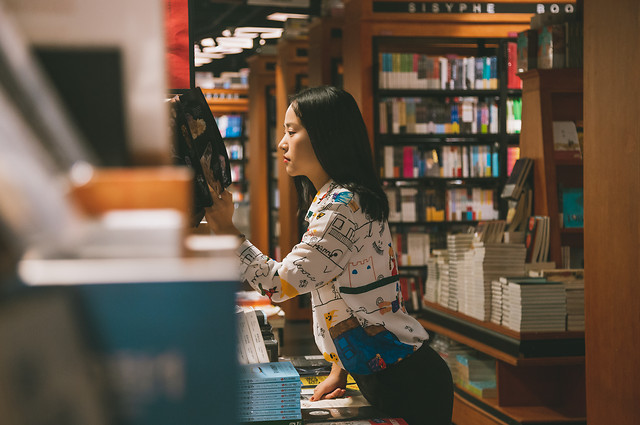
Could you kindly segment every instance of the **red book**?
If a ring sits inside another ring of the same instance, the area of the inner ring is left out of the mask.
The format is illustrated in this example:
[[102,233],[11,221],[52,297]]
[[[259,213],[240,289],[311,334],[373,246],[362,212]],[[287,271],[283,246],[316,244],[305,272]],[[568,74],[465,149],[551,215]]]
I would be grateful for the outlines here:
[[507,50],[507,87],[510,89],[522,89],[522,80],[516,75],[518,71],[518,48],[516,42],[507,42]]
[[415,147],[411,146],[403,146],[403,172],[402,177],[407,178],[411,178],[416,177],[414,174],[414,153]]

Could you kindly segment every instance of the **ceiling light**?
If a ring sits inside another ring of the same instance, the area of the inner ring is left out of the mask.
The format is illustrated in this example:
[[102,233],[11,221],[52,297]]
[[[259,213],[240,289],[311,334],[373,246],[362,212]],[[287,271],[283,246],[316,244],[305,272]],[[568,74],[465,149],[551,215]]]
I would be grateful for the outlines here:
[[283,29],[280,28],[275,31],[266,33],[262,33],[261,36],[262,39],[273,39],[282,37]]
[[234,46],[227,46],[220,45],[213,47],[209,47],[203,48],[203,52],[207,54],[215,53],[228,54],[235,54],[240,53],[244,50],[242,48]]
[[215,42],[213,38],[205,38],[200,41],[200,45],[204,47],[215,46]]
[[225,37],[229,37],[233,35],[232,34],[230,30],[228,29],[226,29],[222,31],[222,35]]
[[284,22],[288,19],[308,19],[309,15],[305,14],[283,13],[277,12],[267,16],[268,20]]
[[223,53],[213,52],[211,53],[200,53],[193,57],[197,59],[200,58],[204,58],[219,59],[224,57],[224,55]]
[[216,41],[219,46],[226,46],[239,47],[245,49],[249,49],[253,48],[253,40],[249,38],[231,37],[216,37]]
[[196,67],[199,66],[207,64],[211,62],[212,62],[213,59],[209,58],[194,58],[194,64]]

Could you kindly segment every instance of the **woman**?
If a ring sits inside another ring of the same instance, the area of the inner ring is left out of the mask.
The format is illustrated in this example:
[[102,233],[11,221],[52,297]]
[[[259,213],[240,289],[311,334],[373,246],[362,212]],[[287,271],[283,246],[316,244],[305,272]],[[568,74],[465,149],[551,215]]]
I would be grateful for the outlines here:
[[[347,373],[352,374],[366,400],[389,416],[404,418],[410,424],[450,424],[453,398],[451,374],[445,362],[427,344],[428,334],[416,320],[406,313],[402,299],[392,240],[387,220],[389,209],[388,202],[374,169],[366,127],[355,100],[347,92],[331,87],[318,87],[305,90],[294,96],[285,116],[284,136],[277,147],[282,150],[287,173],[294,178],[301,208],[309,225],[300,242],[280,263],[268,258],[245,239],[239,248],[242,278],[256,290],[267,295],[277,303],[304,293],[311,293],[314,339],[325,358],[333,363],[330,376],[316,387],[312,400],[339,397],[345,394]],[[230,192],[224,192],[207,212],[207,220],[216,234],[240,234],[232,222],[233,206]]]

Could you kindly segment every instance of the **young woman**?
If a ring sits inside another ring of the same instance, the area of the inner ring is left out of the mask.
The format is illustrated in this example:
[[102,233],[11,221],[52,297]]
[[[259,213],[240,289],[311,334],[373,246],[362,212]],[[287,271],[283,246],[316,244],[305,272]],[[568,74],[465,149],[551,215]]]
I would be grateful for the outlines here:
[[[282,151],[287,173],[294,178],[302,211],[306,211],[305,217],[308,227],[301,240],[281,262],[268,258],[246,239],[239,248],[242,278],[255,289],[278,303],[303,293],[311,293],[314,339],[325,358],[333,363],[331,375],[316,388],[312,400],[339,397],[345,394],[347,372],[352,375],[366,399],[388,416],[404,418],[409,424],[450,424],[453,398],[451,374],[445,362],[427,344],[428,334],[416,320],[406,313],[401,293],[394,249],[387,220],[389,208],[387,199],[374,170],[369,141],[365,125],[355,100],[345,91],[331,87],[318,87],[305,90],[294,96],[285,116],[284,135],[278,146]],[[207,212],[207,220],[216,234],[240,234],[232,222],[233,206],[230,193],[224,191]]]

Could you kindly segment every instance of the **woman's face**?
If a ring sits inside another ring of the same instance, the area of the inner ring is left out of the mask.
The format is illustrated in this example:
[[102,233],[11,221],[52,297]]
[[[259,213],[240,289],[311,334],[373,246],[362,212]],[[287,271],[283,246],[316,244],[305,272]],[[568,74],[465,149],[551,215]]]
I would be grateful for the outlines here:
[[306,129],[302,125],[293,108],[290,105],[285,115],[284,130],[284,135],[277,147],[283,151],[283,158],[287,172],[291,177],[303,175],[309,178],[319,190],[318,184],[323,185],[328,178],[316,156]]

